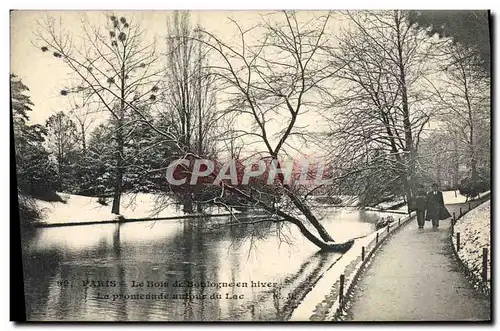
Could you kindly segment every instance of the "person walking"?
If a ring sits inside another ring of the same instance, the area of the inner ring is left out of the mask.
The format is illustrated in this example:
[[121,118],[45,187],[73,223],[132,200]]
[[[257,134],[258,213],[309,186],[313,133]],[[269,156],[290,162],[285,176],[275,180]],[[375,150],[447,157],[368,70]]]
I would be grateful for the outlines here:
[[425,216],[427,204],[427,194],[425,190],[423,185],[419,185],[417,189],[416,195],[415,198],[415,210],[417,214],[417,219],[418,229],[422,229],[424,228],[425,220]]
[[432,221],[432,228],[439,228],[439,221],[451,217],[450,213],[449,213],[444,204],[443,196],[442,192],[438,190],[438,185],[436,183],[432,184],[432,190],[427,195],[427,201],[426,208],[427,206],[426,220]]

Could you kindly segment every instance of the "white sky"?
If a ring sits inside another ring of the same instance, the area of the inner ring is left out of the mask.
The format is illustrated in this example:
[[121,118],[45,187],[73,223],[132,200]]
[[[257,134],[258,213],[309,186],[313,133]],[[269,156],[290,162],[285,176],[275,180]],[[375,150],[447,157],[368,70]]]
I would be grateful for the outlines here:
[[[76,36],[81,35],[81,20],[84,16],[93,24],[104,27],[107,19],[105,14],[112,12],[96,11],[12,11],[11,16],[11,72],[19,76],[30,89],[30,95],[35,106],[30,115],[31,123],[44,123],[46,119],[56,112],[63,110],[68,110],[68,98],[60,95],[60,91],[71,83],[67,83],[72,74],[63,63],[49,54],[41,52],[39,47],[35,46],[36,38],[33,31],[37,29],[37,21],[42,21],[47,15],[62,20],[62,27]],[[252,26],[261,21],[261,16],[272,13],[263,11],[191,11],[191,22],[193,26],[198,22],[206,29],[228,43],[240,43],[237,27],[230,21],[229,17],[235,20],[244,29]],[[124,12],[116,11],[112,13],[118,17],[123,15],[129,20],[140,21],[141,28],[147,31],[145,39],[150,40],[156,39],[158,48],[161,52],[164,47],[164,38],[167,32],[167,19],[172,12],[166,11],[142,11]],[[318,130],[324,122],[321,118],[312,112],[300,116],[300,125],[312,130]],[[266,130],[272,134],[281,130],[288,124],[278,118],[269,124]],[[327,12],[307,11],[300,11],[299,20],[308,21],[316,15],[324,14]],[[331,18],[328,27],[331,31],[332,36],[341,25],[339,18]],[[260,37],[258,30],[253,30],[247,37],[247,43],[256,37]],[[261,144],[251,145],[246,150],[262,150]],[[293,143],[294,148],[303,149],[311,148],[302,145]],[[248,130],[248,125],[239,123],[243,128]]]
[[[60,96],[60,91],[65,85],[69,73],[64,65],[52,57],[42,53],[33,43],[35,39],[33,32],[37,25],[36,21],[42,19],[47,15],[57,18],[61,17],[65,28],[76,34],[80,31],[80,18],[85,14],[92,22],[104,24],[106,19],[103,11],[12,11],[11,16],[11,71],[20,77],[30,89],[30,95],[35,105],[35,109],[31,114],[31,120],[35,123],[43,122],[52,114],[63,109],[66,105],[65,98]],[[231,39],[236,31],[233,25],[227,18],[230,16],[244,25],[260,17],[258,12],[238,11],[227,12],[219,11],[198,11],[191,14],[193,23],[199,21],[207,29],[212,31],[225,40]],[[162,47],[162,39],[166,34],[166,22],[169,11],[148,11],[122,12],[113,12],[119,17],[121,13],[128,17],[132,16],[137,20],[141,20],[141,27],[145,29],[149,38],[158,40],[158,47]]]
[[[30,95],[35,106],[30,115],[32,123],[44,123],[47,118],[56,112],[68,109],[67,97],[60,96],[60,91],[66,86],[71,85],[66,83],[71,74],[63,63],[49,54],[41,52],[39,48],[33,45],[35,38],[33,32],[37,27],[37,20],[42,20],[46,15],[62,19],[63,27],[75,35],[81,34],[80,21],[84,15],[95,25],[104,26],[107,20],[105,11],[12,11],[11,16],[11,66],[10,71],[20,77],[25,84],[30,88]],[[261,21],[261,16],[270,13],[262,11],[191,11],[192,26],[198,22],[206,29],[225,41],[236,43],[240,42],[237,27],[229,20],[229,16],[237,21],[243,28],[252,26],[257,21]],[[171,11],[144,11],[116,11],[112,13],[119,17],[123,15],[136,21],[140,21],[141,27],[147,31],[146,38],[152,40],[156,38],[160,52],[164,46],[163,39],[167,32],[166,23]],[[314,112],[309,112],[300,116],[298,125],[305,126],[311,131],[318,131],[325,126],[324,120]],[[333,16],[330,20],[329,27],[330,36],[335,37],[337,30],[346,24],[337,17]],[[268,132],[278,132],[287,123],[281,123],[279,118],[269,124]],[[299,17],[305,22],[315,15],[322,14],[315,11],[301,11]],[[316,150],[308,150],[312,146],[305,146],[294,143],[293,145],[307,154],[314,154],[320,152]],[[247,149],[263,150],[257,145],[253,145]],[[246,129],[245,123],[238,124]]]

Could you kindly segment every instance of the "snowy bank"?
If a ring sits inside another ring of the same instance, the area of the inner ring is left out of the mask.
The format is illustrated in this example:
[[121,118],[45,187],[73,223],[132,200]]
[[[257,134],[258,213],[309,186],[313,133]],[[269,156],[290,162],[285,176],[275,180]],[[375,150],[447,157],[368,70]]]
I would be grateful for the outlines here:
[[[490,226],[491,220],[490,199],[470,211],[458,220],[454,228],[453,244],[459,258],[462,262],[473,275],[475,279],[480,280],[482,279],[483,248],[488,248],[489,253],[488,256],[487,280],[486,286],[491,289],[490,261],[491,251],[491,230]],[[456,233],[460,233],[460,248],[457,252],[457,240]]]
[[[445,204],[451,204],[466,203],[466,197],[460,194],[458,190],[456,191],[443,191],[443,199]],[[490,194],[490,191],[486,191],[486,192],[479,194],[479,199],[485,196]],[[471,201],[470,198],[469,201]]]
[[[363,209],[368,210],[379,211],[383,210],[399,212],[407,212],[407,205],[402,198],[398,200],[381,203],[374,207],[366,207]],[[445,204],[453,204],[466,203],[467,197],[460,194],[458,190],[454,191],[443,191],[443,199]],[[478,200],[490,194],[490,191],[485,192],[480,194]],[[468,201],[474,201],[469,199]]]
[[[152,194],[123,194],[121,200],[120,215],[111,213],[111,206],[112,202],[109,198],[107,207],[99,203],[97,197],[91,197],[67,194],[63,193],[58,193],[64,202],[50,202],[37,199],[37,204],[42,211],[42,222],[48,224],[90,222],[109,221],[118,220],[119,216],[129,219],[183,217],[189,214],[184,213],[181,205],[175,203],[167,198]],[[226,210],[215,207],[204,211],[211,214],[227,214]]]
[[104,206],[99,203],[97,198],[59,193],[57,194],[62,198],[63,202],[55,201],[55,202],[36,199],[36,202],[42,212],[42,222],[51,224],[52,223],[65,223],[85,221],[95,221],[114,220],[118,218],[118,215],[112,214],[110,206]]

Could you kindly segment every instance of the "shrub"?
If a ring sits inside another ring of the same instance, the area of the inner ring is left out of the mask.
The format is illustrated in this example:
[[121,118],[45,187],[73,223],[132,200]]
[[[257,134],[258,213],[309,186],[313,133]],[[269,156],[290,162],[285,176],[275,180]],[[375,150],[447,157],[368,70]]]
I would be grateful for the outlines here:
[[36,203],[36,202],[32,197],[22,194],[18,193],[19,214],[21,227],[25,227],[30,225],[34,222],[40,221],[42,217],[42,212]]
[[333,203],[331,204],[338,205],[342,204],[342,202],[343,202],[341,198],[337,197],[332,197],[331,202]]
[[340,198],[336,196],[331,197],[331,196],[327,197],[320,197],[316,198],[316,200],[318,203],[335,205],[339,205],[343,203],[343,200]]
[[490,183],[489,181],[485,179],[481,179],[471,180],[471,178],[465,178],[460,181],[459,190],[460,193],[468,198],[473,198],[486,191],[490,189]]
[[99,196],[98,199],[98,203],[104,206],[108,206],[107,200],[105,196]]

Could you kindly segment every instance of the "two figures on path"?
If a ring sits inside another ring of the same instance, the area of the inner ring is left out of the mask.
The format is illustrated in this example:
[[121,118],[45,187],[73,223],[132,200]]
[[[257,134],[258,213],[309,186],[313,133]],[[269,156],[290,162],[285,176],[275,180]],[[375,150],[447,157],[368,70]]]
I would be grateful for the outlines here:
[[432,184],[432,190],[428,193],[426,193],[422,185],[419,186],[415,199],[415,204],[414,209],[417,213],[417,221],[419,230],[424,228],[425,220],[432,222],[432,228],[439,228],[439,221],[451,217],[450,213],[449,213],[444,204],[443,196],[442,192],[438,190],[438,184]]

